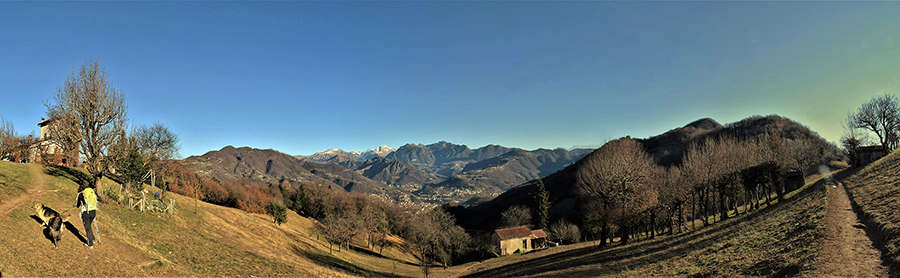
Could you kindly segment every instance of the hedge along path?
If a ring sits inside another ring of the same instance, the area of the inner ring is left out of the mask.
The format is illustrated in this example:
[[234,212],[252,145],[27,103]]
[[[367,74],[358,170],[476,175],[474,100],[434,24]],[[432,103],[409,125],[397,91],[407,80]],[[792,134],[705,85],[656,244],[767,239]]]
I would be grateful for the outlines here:
[[26,165],[29,170],[29,174],[33,179],[33,181],[29,183],[32,187],[24,192],[25,193],[17,197],[3,201],[0,205],[0,217],[8,215],[11,211],[24,205],[32,207],[25,202],[37,196],[56,191],[57,190],[46,190],[46,184],[42,170],[42,165],[31,163]]
[[819,252],[817,272],[815,276],[820,277],[889,277],[888,271],[880,257],[881,253],[875,248],[872,241],[866,234],[867,227],[860,222],[855,211],[850,202],[843,185],[839,183],[835,185],[824,185],[828,191],[828,198],[825,236],[822,248]]

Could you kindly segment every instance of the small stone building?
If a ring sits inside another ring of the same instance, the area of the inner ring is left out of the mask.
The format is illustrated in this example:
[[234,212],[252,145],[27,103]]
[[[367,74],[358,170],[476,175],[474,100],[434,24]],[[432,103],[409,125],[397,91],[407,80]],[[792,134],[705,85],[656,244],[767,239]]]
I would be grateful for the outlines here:
[[510,255],[516,252],[528,252],[537,249],[545,248],[547,235],[543,230],[535,230],[533,231],[523,225],[518,227],[495,230],[492,236],[492,240],[493,246],[496,246],[499,256],[505,256]]
[[888,154],[880,144],[875,146],[869,146],[861,147],[856,150],[856,166],[861,166],[870,164],[875,161],[876,161]]

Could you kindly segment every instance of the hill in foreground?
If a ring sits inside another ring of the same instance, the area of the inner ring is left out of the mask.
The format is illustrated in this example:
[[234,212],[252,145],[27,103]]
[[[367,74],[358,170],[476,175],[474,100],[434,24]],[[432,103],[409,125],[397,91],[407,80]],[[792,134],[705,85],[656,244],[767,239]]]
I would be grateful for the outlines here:
[[[18,277],[53,276],[97,277],[112,276],[245,276],[338,277],[361,275],[366,276],[414,276],[420,271],[413,265],[418,261],[407,253],[392,247],[385,248],[382,255],[374,255],[360,247],[359,241],[353,247],[361,251],[328,252],[329,246],[324,240],[316,240],[319,236],[313,221],[288,211],[288,223],[276,226],[268,215],[251,214],[235,209],[198,202],[190,198],[170,193],[167,197],[177,201],[177,209],[173,215],[154,213],[141,213],[116,204],[101,204],[97,219],[100,231],[99,242],[92,250],[82,246],[82,224],[74,216],[71,225],[67,224],[58,249],[53,248],[53,244],[43,233],[43,227],[34,217],[32,206],[35,202],[41,202],[61,212],[73,204],[77,186],[73,181],[81,173],[79,169],[33,164],[19,164],[0,161],[0,232],[5,235],[0,249],[0,276]],[[114,188],[117,184],[104,179],[104,188]],[[77,209],[71,209],[67,214],[77,216]]]
[[810,183],[785,197],[785,201],[754,212],[680,234],[662,236],[649,240],[643,240],[624,246],[616,244],[609,247],[597,248],[597,241],[553,248],[536,252],[488,260],[480,263],[472,263],[463,277],[630,277],[775,277],[808,276],[813,272],[820,247],[824,227],[826,197],[821,183]]
[[864,226],[873,231],[879,244],[882,257],[890,267],[892,277],[900,276],[900,151],[895,151],[890,154],[871,164],[857,170],[846,178],[843,179],[843,183],[848,192],[850,198],[861,213]]

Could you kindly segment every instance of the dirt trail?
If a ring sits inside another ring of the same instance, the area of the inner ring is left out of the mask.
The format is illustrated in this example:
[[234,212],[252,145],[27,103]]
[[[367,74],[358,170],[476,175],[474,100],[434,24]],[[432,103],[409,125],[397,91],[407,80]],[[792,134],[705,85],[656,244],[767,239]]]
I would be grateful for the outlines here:
[[21,207],[28,200],[36,196],[52,192],[52,190],[46,190],[46,184],[44,179],[44,175],[42,171],[42,165],[38,164],[28,164],[30,175],[34,180],[30,183],[31,187],[22,195],[12,199],[3,201],[0,205],[0,216],[5,216],[11,212],[14,209]]
[[889,277],[887,269],[880,258],[880,252],[873,246],[873,242],[866,234],[867,227],[859,221],[856,213],[853,209],[846,193],[844,186],[825,185],[828,191],[828,199],[825,238],[822,248],[819,253],[817,272],[816,277]]

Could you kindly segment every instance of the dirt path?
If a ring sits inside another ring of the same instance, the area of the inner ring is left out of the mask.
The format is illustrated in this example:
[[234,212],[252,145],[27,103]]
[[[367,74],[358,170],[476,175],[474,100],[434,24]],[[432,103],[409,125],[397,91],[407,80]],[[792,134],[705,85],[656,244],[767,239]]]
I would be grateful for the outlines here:
[[44,175],[42,171],[42,165],[38,164],[29,164],[28,166],[30,174],[35,180],[30,183],[31,188],[26,190],[26,192],[20,196],[0,203],[0,216],[5,216],[11,212],[12,210],[20,207],[26,203],[26,201],[36,196],[52,192],[51,190],[46,190],[46,184],[44,179]]
[[873,242],[866,234],[867,227],[861,223],[851,205],[844,187],[840,186],[825,185],[828,191],[828,199],[825,238],[822,248],[819,252],[817,272],[815,276],[822,277],[889,277],[887,270],[880,258],[880,252],[873,246]]

